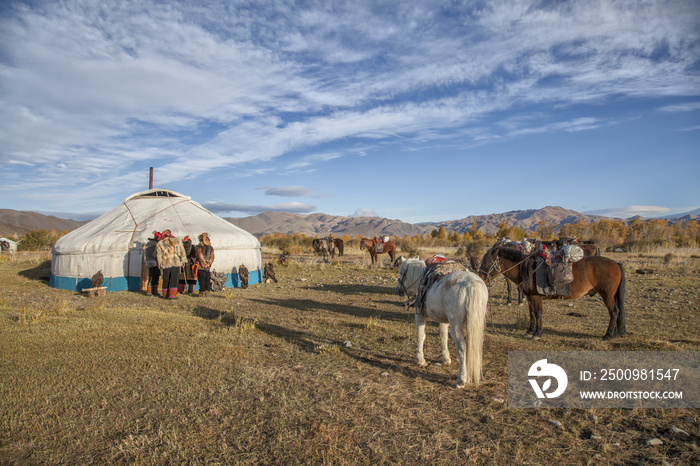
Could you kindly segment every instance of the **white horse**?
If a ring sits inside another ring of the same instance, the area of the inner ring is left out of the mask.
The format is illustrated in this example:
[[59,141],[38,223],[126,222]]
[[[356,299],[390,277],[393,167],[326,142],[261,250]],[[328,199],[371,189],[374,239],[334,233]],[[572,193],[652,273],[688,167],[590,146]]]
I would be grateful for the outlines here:
[[[477,383],[481,381],[483,343],[488,296],[488,291],[484,282],[474,273],[467,271],[455,271],[438,280],[428,290],[425,296],[424,313],[417,311],[415,315],[417,331],[417,358],[419,366],[426,366],[423,350],[425,338],[425,322],[428,317],[440,323],[440,333],[442,345],[442,363],[449,365],[451,361],[448,348],[448,331],[455,342],[459,361],[459,373],[454,387],[461,388],[467,383]],[[400,296],[417,294],[426,266],[425,262],[419,259],[408,259],[401,265],[396,290]],[[466,337],[463,331],[466,323]]]

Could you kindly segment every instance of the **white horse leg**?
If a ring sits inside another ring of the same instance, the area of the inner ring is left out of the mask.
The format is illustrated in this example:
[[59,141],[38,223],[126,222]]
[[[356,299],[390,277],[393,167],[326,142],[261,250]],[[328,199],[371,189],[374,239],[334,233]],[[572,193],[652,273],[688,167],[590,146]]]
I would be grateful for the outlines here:
[[466,384],[466,344],[461,321],[454,325],[450,326],[450,333],[456,345],[456,348],[459,360],[459,369],[457,379],[455,383],[455,388],[464,388]]
[[449,336],[450,328],[449,323],[440,323],[440,335],[442,347],[442,351],[441,355],[443,364],[447,365],[451,365],[451,360],[448,347],[449,343]]
[[425,334],[425,325],[426,317],[417,312],[415,315],[417,335],[417,361],[419,366],[423,367],[427,366],[424,356],[424,343],[426,335]]

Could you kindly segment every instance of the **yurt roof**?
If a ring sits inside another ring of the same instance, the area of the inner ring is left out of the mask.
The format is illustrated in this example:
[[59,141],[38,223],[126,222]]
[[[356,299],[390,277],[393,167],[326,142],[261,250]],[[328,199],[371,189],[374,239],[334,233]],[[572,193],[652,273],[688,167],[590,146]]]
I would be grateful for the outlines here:
[[154,231],[170,230],[174,236],[181,238],[188,235],[196,245],[198,235],[204,232],[209,233],[213,245],[218,249],[260,248],[260,242],[251,234],[207,210],[188,196],[170,190],[160,189],[151,189],[128,196],[121,205],[73,231],[57,241],[54,247],[54,254],[96,253],[129,249],[139,243],[143,244],[152,236]]

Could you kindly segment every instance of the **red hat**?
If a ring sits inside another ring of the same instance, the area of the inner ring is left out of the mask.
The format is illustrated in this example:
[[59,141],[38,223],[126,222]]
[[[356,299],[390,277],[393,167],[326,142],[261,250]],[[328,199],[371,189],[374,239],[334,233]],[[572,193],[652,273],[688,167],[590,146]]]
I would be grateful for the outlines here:
[[186,236],[183,238],[183,242],[187,242],[192,240],[188,237],[190,236]]
[[167,237],[174,238],[174,237],[169,229],[163,232],[163,237]]

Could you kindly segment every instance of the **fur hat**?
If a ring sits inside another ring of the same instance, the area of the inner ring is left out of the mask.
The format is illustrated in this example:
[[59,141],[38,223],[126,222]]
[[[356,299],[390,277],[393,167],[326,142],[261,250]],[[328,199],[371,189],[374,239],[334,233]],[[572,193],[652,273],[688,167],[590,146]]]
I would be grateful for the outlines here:
[[208,234],[209,233],[203,232],[198,237],[199,241],[204,244],[207,245],[211,244],[210,243],[210,238]]

